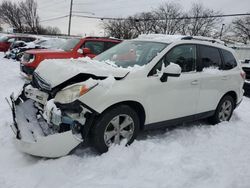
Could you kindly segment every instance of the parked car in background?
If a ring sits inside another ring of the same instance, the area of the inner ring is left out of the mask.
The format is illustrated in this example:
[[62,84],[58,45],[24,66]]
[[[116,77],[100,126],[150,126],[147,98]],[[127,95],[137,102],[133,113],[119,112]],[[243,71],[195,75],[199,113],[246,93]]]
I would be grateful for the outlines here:
[[76,58],[88,56],[88,57],[92,58],[106,50],[121,42],[121,40],[117,39],[98,37],[87,37],[85,38],[77,38],[69,39],[63,46],[62,45],[60,50],[52,50],[48,49],[44,50],[43,49],[37,50],[29,50],[24,53],[23,58],[21,62],[21,72],[29,76],[33,73],[35,69],[43,60],[48,59],[63,59]]
[[60,49],[64,44],[66,40],[67,39],[55,38],[50,39],[49,38],[45,38],[32,42],[27,43],[22,41],[17,41],[11,44],[10,48],[6,53],[5,57],[7,58],[11,58],[15,60],[20,61],[22,57],[24,52],[28,50],[35,49]]
[[28,36],[12,35],[7,35],[9,36],[4,36],[0,37],[0,52],[7,52],[13,42],[17,41],[30,42],[35,41],[37,38],[33,36]]
[[246,77],[243,88],[244,88],[245,92],[245,95],[248,95],[249,97],[250,93],[250,60],[245,60],[242,64],[242,68],[246,74]]
[[242,68],[246,74],[246,79],[243,87],[245,91],[246,96],[247,95],[250,95],[250,46],[244,45],[239,45],[231,47],[234,49],[237,54],[237,55],[241,62]]
[[72,60],[46,60],[38,66],[33,75],[32,82],[24,86],[21,95],[16,98],[12,97],[13,129],[16,136],[17,147],[22,151],[33,155],[49,157],[59,157],[67,154],[79,144],[88,140],[101,153],[106,152],[111,145],[120,143],[131,144],[140,130],[172,126],[208,117],[212,124],[229,121],[235,108],[239,105],[243,98],[244,73],[241,68],[239,60],[235,56],[234,51],[215,40],[202,37],[193,37],[158,35],[146,35],[137,39],[125,41],[93,58],[83,58]]

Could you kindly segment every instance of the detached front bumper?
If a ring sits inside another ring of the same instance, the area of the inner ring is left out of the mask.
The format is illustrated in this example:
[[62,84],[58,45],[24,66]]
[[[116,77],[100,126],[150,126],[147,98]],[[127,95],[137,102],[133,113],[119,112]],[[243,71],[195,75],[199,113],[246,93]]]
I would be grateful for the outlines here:
[[45,119],[38,113],[38,109],[34,105],[34,100],[30,99],[23,101],[19,99],[17,100],[14,99],[13,95],[10,97],[11,101],[11,106],[13,118],[13,123],[11,127],[16,137],[15,142],[16,147],[21,151],[35,156],[54,158],[64,156],[66,155],[83,141],[80,137],[76,135],[70,130],[62,132],[59,132],[53,129],[49,123],[47,123]]

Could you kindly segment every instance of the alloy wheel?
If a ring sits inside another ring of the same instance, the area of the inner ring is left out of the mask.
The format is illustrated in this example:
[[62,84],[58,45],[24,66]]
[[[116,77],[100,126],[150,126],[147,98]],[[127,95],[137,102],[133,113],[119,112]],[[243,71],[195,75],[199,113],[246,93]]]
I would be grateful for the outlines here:
[[219,117],[220,122],[224,121],[228,121],[231,115],[233,109],[233,105],[231,101],[229,100],[225,100],[221,106],[220,110],[218,115]]
[[120,142],[124,139],[126,139],[128,143],[129,139],[130,140],[133,135],[135,127],[133,119],[128,115],[124,114],[120,114],[120,115],[115,116],[108,124],[104,132],[104,139],[105,143],[108,147],[112,145],[113,144],[120,144]]

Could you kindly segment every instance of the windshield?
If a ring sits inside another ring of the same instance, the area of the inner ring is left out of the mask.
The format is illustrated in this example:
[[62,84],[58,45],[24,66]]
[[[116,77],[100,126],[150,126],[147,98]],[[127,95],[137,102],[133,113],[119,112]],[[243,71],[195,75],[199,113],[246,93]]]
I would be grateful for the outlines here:
[[49,48],[58,49],[62,47],[64,45],[65,45],[66,42],[65,41],[67,40],[63,39],[47,39],[49,40],[45,40],[37,42],[36,44],[42,46],[40,47]]
[[7,36],[4,36],[0,37],[0,42],[7,42],[8,38]]
[[116,65],[125,68],[130,67],[134,67],[132,66],[136,65],[142,66],[148,63],[160,52],[169,44],[156,42],[142,41],[134,41],[130,40],[132,41],[125,41],[113,47],[99,55],[94,58],[95,59],[101,61],[111,61]]
[[80,42],[80,39],[79,38],[75,38],[73,39],[67,40],[65,44],[63,45],[61,49],[65,51],[72,51],[75,46]]

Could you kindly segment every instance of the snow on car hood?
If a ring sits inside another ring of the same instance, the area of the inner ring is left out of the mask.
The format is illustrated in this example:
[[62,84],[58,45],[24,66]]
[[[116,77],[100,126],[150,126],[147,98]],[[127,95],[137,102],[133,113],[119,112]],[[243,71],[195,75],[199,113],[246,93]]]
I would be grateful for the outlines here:
[[116,67],[108,62],[102,62],[90,59],[91,58],[86,57],[85,58],[73,59],[52,59],[46,60],[41,63],[40,64],[35,71],[39,76],[49,83],[52,88],[53,88],[75,76],[82,73],[93,75],[99,77],[106,77],[111,76],[115,77],[120,78],[124,77],[129,71],[129,69],[122,68],[118,67]]

